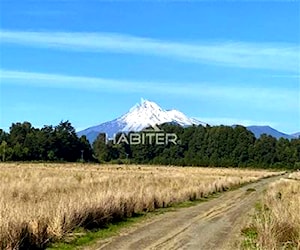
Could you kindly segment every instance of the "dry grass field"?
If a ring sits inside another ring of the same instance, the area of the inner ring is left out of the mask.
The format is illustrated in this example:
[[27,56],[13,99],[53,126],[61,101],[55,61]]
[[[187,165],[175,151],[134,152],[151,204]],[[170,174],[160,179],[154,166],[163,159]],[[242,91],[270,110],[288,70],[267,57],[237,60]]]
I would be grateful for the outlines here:
[[99,228],[107,223],[122,219],[143,211],[151,211],[157,208],[170,206],[175,203],[202,198],[215,192],[222,191],[240,184],[276,174],[268,171],[212,168],[170,167],[152,166],[133,166],[66,164],[24,164],[12,163],[10,164],[0,164],[0,249],[27,249],[31,247],[44,248],[48,243],[61,239],[78,227],[89,228]]
[[252,230],[252,237],[248,238],[249,243],[246,249],[264,249],[268,250],[279,249],[300,249],[300,172],[294,172],[287,177],[289,178],[283,178],[271,184],[268,188],[263,198],[261,205],[258,207],[253,220],[250,225],[250,229]]

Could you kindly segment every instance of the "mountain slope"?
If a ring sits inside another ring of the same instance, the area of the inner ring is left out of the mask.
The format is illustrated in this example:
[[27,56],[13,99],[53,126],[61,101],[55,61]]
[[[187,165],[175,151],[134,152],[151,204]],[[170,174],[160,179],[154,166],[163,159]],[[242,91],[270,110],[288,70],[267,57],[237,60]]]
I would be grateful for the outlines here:
[[255,136],[257,138],[258,138],[263,134],[271,135],[272,136],[278,139],[282,137],[282,138],[291,139],[296,138],[291,135],[290,135],[280,132],[269,126],[248,126],[247,129],[252,132]]
[[300,132],[296,133],[295,133],[291,135],[293,138],[297,138],[300,137]]
[[99,125],[91,127],[77,133],[79,136],[86,135],[89,141],[92,142],[95,140],[99,133],[106,133],[110,139],[113,135],[119,132],[140,131],[147,127],[155,125],[159,125],[165,123],[173,123],[178,124],[182,126],[200,125],[207,125],[207,124],[186,116],[182,112],[175,110],[165,110],[155,103],[147,100],[142,100],[141,103],[136,105],[129,110],[129,112],[118,118],[108,122],[103,123]]

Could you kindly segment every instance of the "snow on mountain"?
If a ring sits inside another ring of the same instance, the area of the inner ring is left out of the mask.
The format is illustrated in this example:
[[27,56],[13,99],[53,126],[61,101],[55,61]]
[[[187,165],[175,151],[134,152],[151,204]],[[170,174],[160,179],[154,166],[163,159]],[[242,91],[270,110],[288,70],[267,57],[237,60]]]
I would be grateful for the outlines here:
[[94,141],[99,133],[106,133],[108,137],[112,137],[115,133],[119,132],[140,131],[147,127],[151,126],[158,125],[165,123],[174,123],[178,124],[182,126],[201,125],[207,125],[207,124],[186,116],[182,112],[175,110],[165,110],[155,103],[147,100],[142,99],[141,103],[136,105],[129,110],[129,112],[118,118],[114,120],[107,122],[101,124],[93,127],[88,128],[82,131],[78,132],[78,136],[86,135],[90,142]]
[[123,132],[134,131],[140,131],[145,128],[149,126],[158,125],[165,123],[172,123],[170,122],[176,123],[182,126],[198,125],[200,124],[207,125],[203,123],[194,119],[189,118],[179,111],[173,110],[168,111],[163,109],[155,103],[147,100],[142,100],[141,104],[138,104],[132,108],[129,112],[118,119],[116,119],[120,122],[126,123],[126,126],[122,130]]
[[199,121],[193,118],[189,118],[185,116],[182,112],[175,110],[171,110],[167,111],[167,112],[172,122],[175,122],[182,126],[188,126],[196,124],[194,125],[202,125],[206,126],[208,124]]
[[150,125],[161,124],[165,122],[171,122],[171,121],[166,111],[159,107],[156,103],[145,100],[142,100],[141,104],[138,104],[131,108],[129,112],[117,119],[118,121],[126,123],[126,125],[122,130],[123,132],[134,131],[140,131],[144,128],[150,126]]

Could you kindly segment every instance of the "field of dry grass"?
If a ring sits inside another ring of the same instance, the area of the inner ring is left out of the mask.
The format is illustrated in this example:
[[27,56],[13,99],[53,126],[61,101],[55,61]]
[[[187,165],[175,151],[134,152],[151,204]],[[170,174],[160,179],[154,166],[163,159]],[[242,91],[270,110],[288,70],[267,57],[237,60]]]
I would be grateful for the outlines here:
[[288,178],[283,178],[273,183],[268,187],[261,204],[257,209],[253,219],[249,227],[252,232],[252,237],[248,237],[245,249],[264,249],[268,250],[279,249],[300,249],[300,176],[300,172],[296,172],[289,175]]
[[118,220],[143,211],[151,211],[156,208],[169,206],[175,203],[201,198],[218,191],[223,191],[229,188],[246,182],[250,182],[275,173],[266,171],[212,168],[205,168],[146,166],[131,166],[67,164],[22,164],[13,163],[9,164],[0,164],[0,249],[27,249],[34,246],[44,248],[48,243],[62,238],[78,227],[91,228],[99,228],[106,223]]

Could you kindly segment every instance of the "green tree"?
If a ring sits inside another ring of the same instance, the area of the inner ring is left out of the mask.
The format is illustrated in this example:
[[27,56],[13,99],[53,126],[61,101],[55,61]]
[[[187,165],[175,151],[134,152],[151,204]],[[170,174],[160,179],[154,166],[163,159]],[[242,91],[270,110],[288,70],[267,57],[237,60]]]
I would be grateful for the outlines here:
[[269,135],[263,134],[260,138],[256,140],[253,149],[253,158],[256,163],[261,167],[271,166],[276,160],[276,138],[273,137]]
[[300,137],[297,139],[292,139],[290,143],[292,156],[292,159],[295,164],[294,163],[294,168],[299,169],[300,169]]
[[93,144],[93,149],[95,156],[99,162],[108,161],[112,160],[111,159],[111,156],[110,149],[107,144],[106,135],[105,133],[99,133],[98,137],[96,139]]
[[65,121],[64,123],[63,121],[57,126],[56,126],[53,134],[54,138],[54,145],[53,145],[57,151],[56,155],[59,160],[68,161],[76,161],[80,159],[81,157],[81,151],[79,138],[77,136],[74,128],[69,121]]
[[4,162],[6,159],[7,142],[4,140],[1,142],[0,149],[0,156],[2,161]]
[[254,134],[242,126],[237,126],[234,128],[235,142],[235,147],[232,153],[235,162],[235,166],[246,166],[250,159],[250,153],[254,144],[256,139],[255,138]]
[[93,159],[93,151],[91,146],[86,136],[84,135],[82,136],[81,136],[79,140],[80,140],[80,147],[82,154],[83,160],[86,161],[92,161]]

